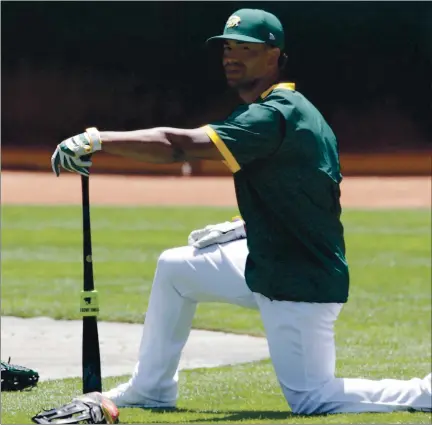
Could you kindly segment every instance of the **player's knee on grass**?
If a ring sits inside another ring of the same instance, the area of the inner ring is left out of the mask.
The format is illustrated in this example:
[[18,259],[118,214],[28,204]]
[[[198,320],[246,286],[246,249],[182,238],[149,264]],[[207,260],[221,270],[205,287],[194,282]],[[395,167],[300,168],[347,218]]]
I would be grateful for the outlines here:
[[[291,409],[294,414],[303,415],[307,416],[311,415],[330,414],[348,412],[360,412],[357,405],[361,404],[362,392],[360,391],[356,400],[343,401],[344,387],[343,380],[331,380],[324,385],[305,391],[297,391],[284,388],[284,394]],[[367,406],[366,402],[363,407]],[[366,407],[365,412],[368,411]]]
[[320,413],[324,413],[325,406],[316,401],[313,402],[317,395],[318,389],[306,391],[300,391],[290,390],[285,388],[284,393],[287,401],[291,409],[294,414],[303,415],[311,415]]

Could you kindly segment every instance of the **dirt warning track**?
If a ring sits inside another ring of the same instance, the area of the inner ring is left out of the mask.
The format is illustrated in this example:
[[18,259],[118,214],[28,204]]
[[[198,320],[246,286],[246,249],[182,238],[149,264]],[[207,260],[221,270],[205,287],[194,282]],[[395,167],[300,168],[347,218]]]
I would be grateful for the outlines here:
[[[91,176],[90,186],[91,200],[92,204],[107,205],[186,205],[209,206],[236,206],[233,182],[231,177],[162,177],[104,175],[96,174]],[[342,184],[342,203],[344,207],[375,208],[431,208],[431,177],[346,177]],[[78,175],[64,173],[58,178],[49,173],[13,172],[2,172],[2,204],[79,204],[81,200],[80,179]]]

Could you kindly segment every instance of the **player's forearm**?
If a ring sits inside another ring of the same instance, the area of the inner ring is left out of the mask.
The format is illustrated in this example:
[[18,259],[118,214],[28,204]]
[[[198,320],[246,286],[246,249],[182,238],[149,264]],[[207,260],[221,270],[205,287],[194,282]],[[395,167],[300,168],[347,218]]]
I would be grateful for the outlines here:
[[162,128],[152,128],[152,129],[118,132],[120,131],[101,131],[100,136],[102,143],[102,150],[108,153],[128,157],[145,162],[158,163],[169,163],[182,161],[184,156],[182,149],[175,145],[170,141],[169,132]]
[[167,127],[151,128],[153,129],[120,132],[102,131],[100,135],[103,150],[109,153],[133,158],[139,160],[156,163],[163,163],[180,162],[193,159],[222,160],[224,159],[217,148],[202,128],[190,129],[182,129]]

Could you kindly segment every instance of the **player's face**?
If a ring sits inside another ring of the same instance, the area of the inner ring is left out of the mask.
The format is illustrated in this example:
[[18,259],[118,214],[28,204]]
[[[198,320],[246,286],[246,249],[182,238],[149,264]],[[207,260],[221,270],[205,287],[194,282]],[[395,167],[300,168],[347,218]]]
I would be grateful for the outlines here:
[[224,44],[223,63],[226,78],[229,86],[238,88],[251,83],[267,75],[271,66],[274,66],[274,55],[268,54],[271,50],[267,44],[238,42],[233,40],[225,40]]

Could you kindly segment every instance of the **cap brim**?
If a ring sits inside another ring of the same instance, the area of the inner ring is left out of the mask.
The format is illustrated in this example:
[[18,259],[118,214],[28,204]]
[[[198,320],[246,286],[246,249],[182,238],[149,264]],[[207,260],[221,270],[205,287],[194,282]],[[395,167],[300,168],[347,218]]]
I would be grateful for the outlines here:
[[230,40],[246,42],[252,43],[256,43],[265,44],[265,42],[256,38],[251,37],[243,35],[232,34],[232,35],[226,34],[228,35],[221,35],[212,37],[206,40],[206,43],[217,40]]

